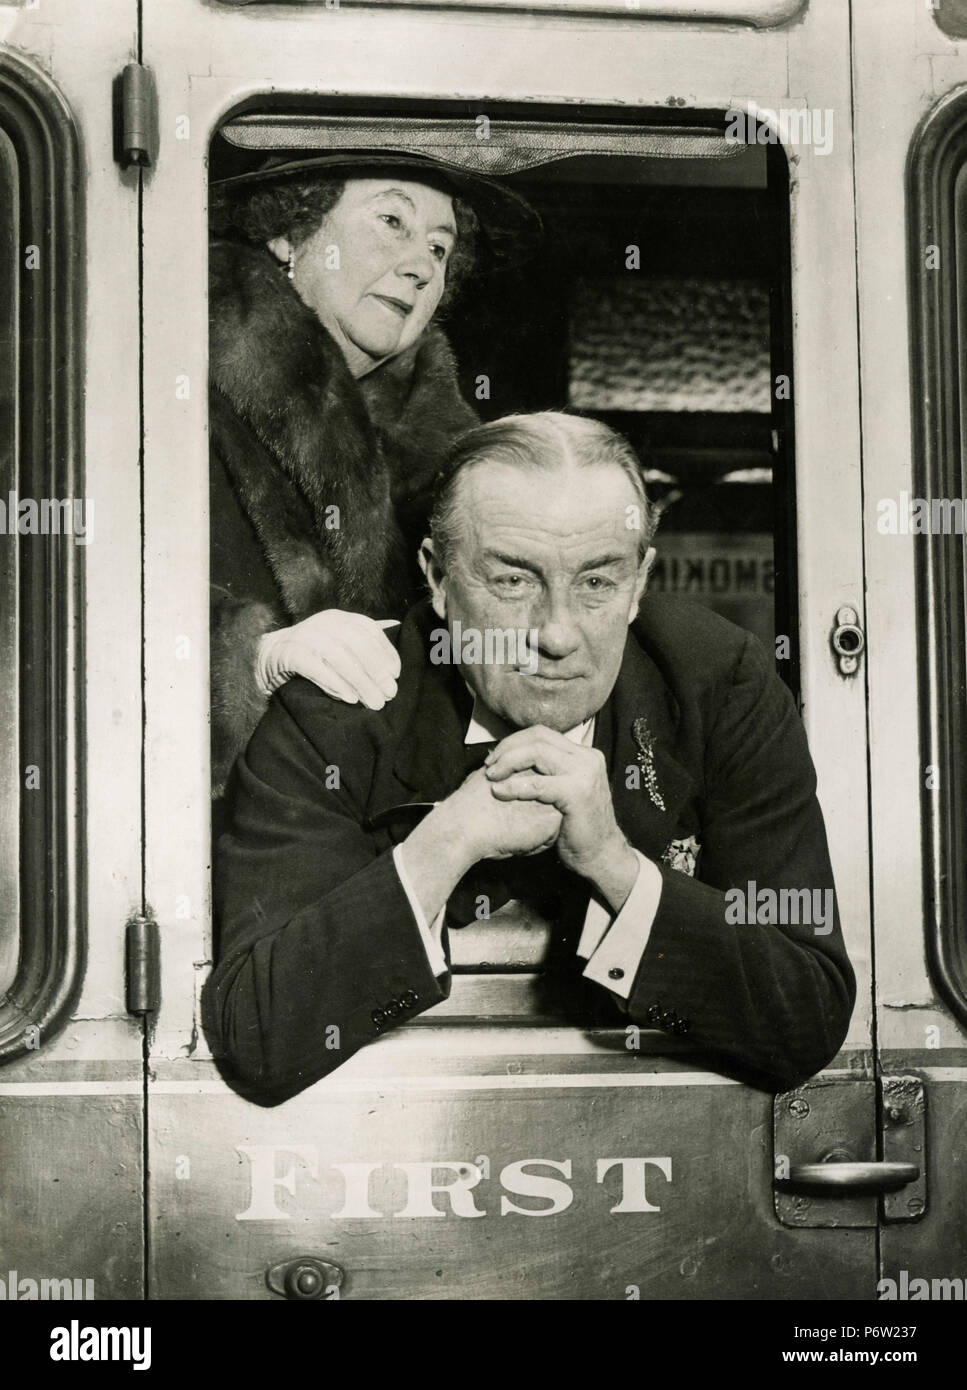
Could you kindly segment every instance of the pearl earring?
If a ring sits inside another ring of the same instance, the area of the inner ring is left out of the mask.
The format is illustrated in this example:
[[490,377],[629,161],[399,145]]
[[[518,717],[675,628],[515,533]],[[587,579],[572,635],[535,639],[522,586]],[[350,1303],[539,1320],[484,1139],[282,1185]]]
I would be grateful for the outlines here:
[[290,248],[287,260],[287,277],[290,281],[294,280],[294,274],[295,262],[294,249]]

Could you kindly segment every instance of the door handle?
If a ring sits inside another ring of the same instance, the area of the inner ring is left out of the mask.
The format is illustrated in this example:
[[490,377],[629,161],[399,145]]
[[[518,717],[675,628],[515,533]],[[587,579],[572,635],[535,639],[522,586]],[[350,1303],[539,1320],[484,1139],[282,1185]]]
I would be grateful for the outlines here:
[[919,1165],[913,1163],[880,1161],[854,1162],[832,1161],[791,1165],[787,1175],[776,1180],[776,1186],[809,1188],[831,1195],[840,1192],[850,1195],[861,1193],[879,1193],[893,1191],[917,1180],[920,1175]]

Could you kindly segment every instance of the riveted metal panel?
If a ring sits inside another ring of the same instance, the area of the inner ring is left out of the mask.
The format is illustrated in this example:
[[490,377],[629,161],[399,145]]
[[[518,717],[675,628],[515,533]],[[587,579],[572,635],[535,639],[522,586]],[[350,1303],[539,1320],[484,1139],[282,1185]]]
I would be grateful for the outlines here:
[[[4,374],[4,389],[18,387],[17,477],[7,475],[9,434],[4,438],[3,487],[36,498],[80,500],[91,528],[83,547],[65,533],[17,537],[22,600],[17,614],[19,707],[4,704],[16,727],[15,747],[0,757],[4,810],[14,816],[16,862],[23,953],[5,1017],[7,1051],[21,1054],[0,1070],[0,1273],[9,1299],[9,1272],[24,1282],[12,1297],[31,1297],[31,1282],[78,1280],[81,1297],[126,1298],[143,1294],[143,1080],[141,1027],[124,1014],[123,939],[125,918],[140,901],[140,532],[138,462],[137,192],[112,163],[110,79],[133,54],[137,31],[137,0],[101,0],[95,22],[71,0],[44,0],[40,6],[0,7],[0,125],[19,112],[27,133],[16,137],[18,171],[36,184],[19,190],[15,267],[19,284],[19,376]],[[36,790],[23,774],[29,763],[40,771]],[[27,263],[27,246],[37,247],[36,270]],[[86,954],[81,946],[84,923],[91,927]]]
[[[917,1073],[925,1094],[925,1142],[920,1160],[925,1178],[924,1190],[914,1187],[897,1193],[892,1218],[889,1213],[881,1241],[881,1278],[894,1280],[898,1285],[906,1270],[908,1293],[910,1279],[967,1279],[967,1067],[937,1065],[927,1052],[918,1059]],[[881,1064],[886,1068],[897,1059],[886,1053]],[[929,1297],[936,1301],[944,1295],[931,1289]],[[894,1297],[903,1297],[897,1288]]]
[[[535,1035],[478,1029],[448,1034],[449,1047],[397,1035],[375,1045],[308,1092],[271,1111],[241,1101],[202,1063],[160,1066],[151,1089],[152,1206],[150,1287],[157,1298],[273,1299],[265,1275],[280,1262],[307,1255],[337,1266],[345,1273],[339,1299],[579,1300],[871,1298],[873,1232],[787,1230],[772,1211],[771,1097],[670,1058],[630,1057],[619,1038],[613,1048],[590,1048],[570,1029],[553,1035],[560,1051],[544,1051]],[[439,1165],[432,1179],[467,1188],[454,1204],[445,1194],[427,1195],[425,1164]],[[523,1194],[527,1178],[545,1183],[539,1193]]]
[[[101,1300],[139,1298],[143,1292],[143,1083],[139,1068],[126,1061],[63,1060],[13,1063],[0,1078],[0,1215],[0,1275],[7,1299],[43,1296],[19,1280],[81,1280],[79,1298]],[[11,1289],[10,1271],[18,1275],[19,1294]],[[73,1029],[69,1026],[65,1041],[70,1042]]]

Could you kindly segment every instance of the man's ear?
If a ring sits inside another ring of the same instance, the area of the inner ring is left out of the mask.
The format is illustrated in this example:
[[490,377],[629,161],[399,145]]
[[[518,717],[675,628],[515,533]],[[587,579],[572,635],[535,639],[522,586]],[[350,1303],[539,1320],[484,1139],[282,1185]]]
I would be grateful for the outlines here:
[[283,236],[279,236],[272,239],[266,243],[268,249],[283,266],[288,264],[290,255],[294,249],[289,239]]
[[650,546],[639,565],[635,584],[634,599],[629,611],[628,623],[633,622],[638,613],[640,601],[646,590],[649,577],[656,555],[655,547]]
[[431,601],[434,611],[441,620],[446,620],[446,577],[437,560],[432,539],[426,536],[421,544],[418,556],[418,562],[430,588]]

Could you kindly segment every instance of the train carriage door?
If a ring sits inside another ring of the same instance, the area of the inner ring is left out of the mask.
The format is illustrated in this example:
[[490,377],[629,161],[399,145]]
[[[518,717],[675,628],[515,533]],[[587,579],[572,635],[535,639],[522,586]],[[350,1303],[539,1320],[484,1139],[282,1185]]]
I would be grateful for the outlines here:
[[967,1188],[963,1173],[967,1109],[967,867],[964,780],[967,763],[967,630],[965,626],[965,356],[967,349],[965,232],[967,228],[967,7],[961,0],[910,6],[899,0],[853,6],[866,547],[868,582],[873,913],[876,948],[877,1051],[884,1092],[882,1158],[918,1167],[919,1177],[884,1200],[880,1260],[881,1296],[899,1300],[962,1297],[967,1248]]
[[94,10],[66,0],[0,6],[0,831],[0,1246],[3,1252],[0,1299],[129,1299],[143,1293],[143,1024],[125,987],[125,923],[142,918],[139,320],[138,251],[139,175],[114,158],[120,127],[112,128],[112,83],[120,91],[122,70],[138,56],[138,0],[106,0]]
[[[876,1153],[871,1017],[863,585],[848,7],[839,0],[711,0],[706,4],[579,5],[435,6],[144,0],[144,60],[157,79],[161,151],[144,193],[144,479],[146,895],[161,927],[161,994],[149,1054],[149,1292],[164,1298],[869,1298],[875,1283],[876,1197],[803,1196],[788,1180],[824,1160],[874,1162]],[[680,1039],[543,1013],[534,1001],[539,965],[492,937],[464,951],[448,1005],[380,1038],[316,1086],[273,1110],[239,1099],[215,1070],[201,1029],[197,997],[211,963],[208,703],[207,182],[215,135],[231,120],[237,146],[275,121],[288,130],[337,120],[358,140],[400,141],[409,121],[512,132],[563,151],[579,126],[583,165],[542,172],[539,157],[517,168],[524,188],[557,223],[547,260],[507,312],[553,305],[545,350],[528,320],[494,337],[454,330],[465,380],[492,382],[494,410],[571,404],[618,422],[654,459],[654,486],[677,492],[662,583],[688,572],[712,577],[695,601],[736,600],[729,613],[775,644],[779,669],[798,693],[818,773],[842,915],[860,989],[849,1039],[820,1083],[779,1099],[720,1075]],[[767,612],[759,592],[726,594],[730,576],[763,575],[774,558],[781,583]],[[675,217],[687,216],[697,263],[676,252]],[[599,161],[595,140],[618,125],[628,144]],[[500,371],[511,360],[523,361],[523,385]],[[626,308],[619,334],[609,304]]]

